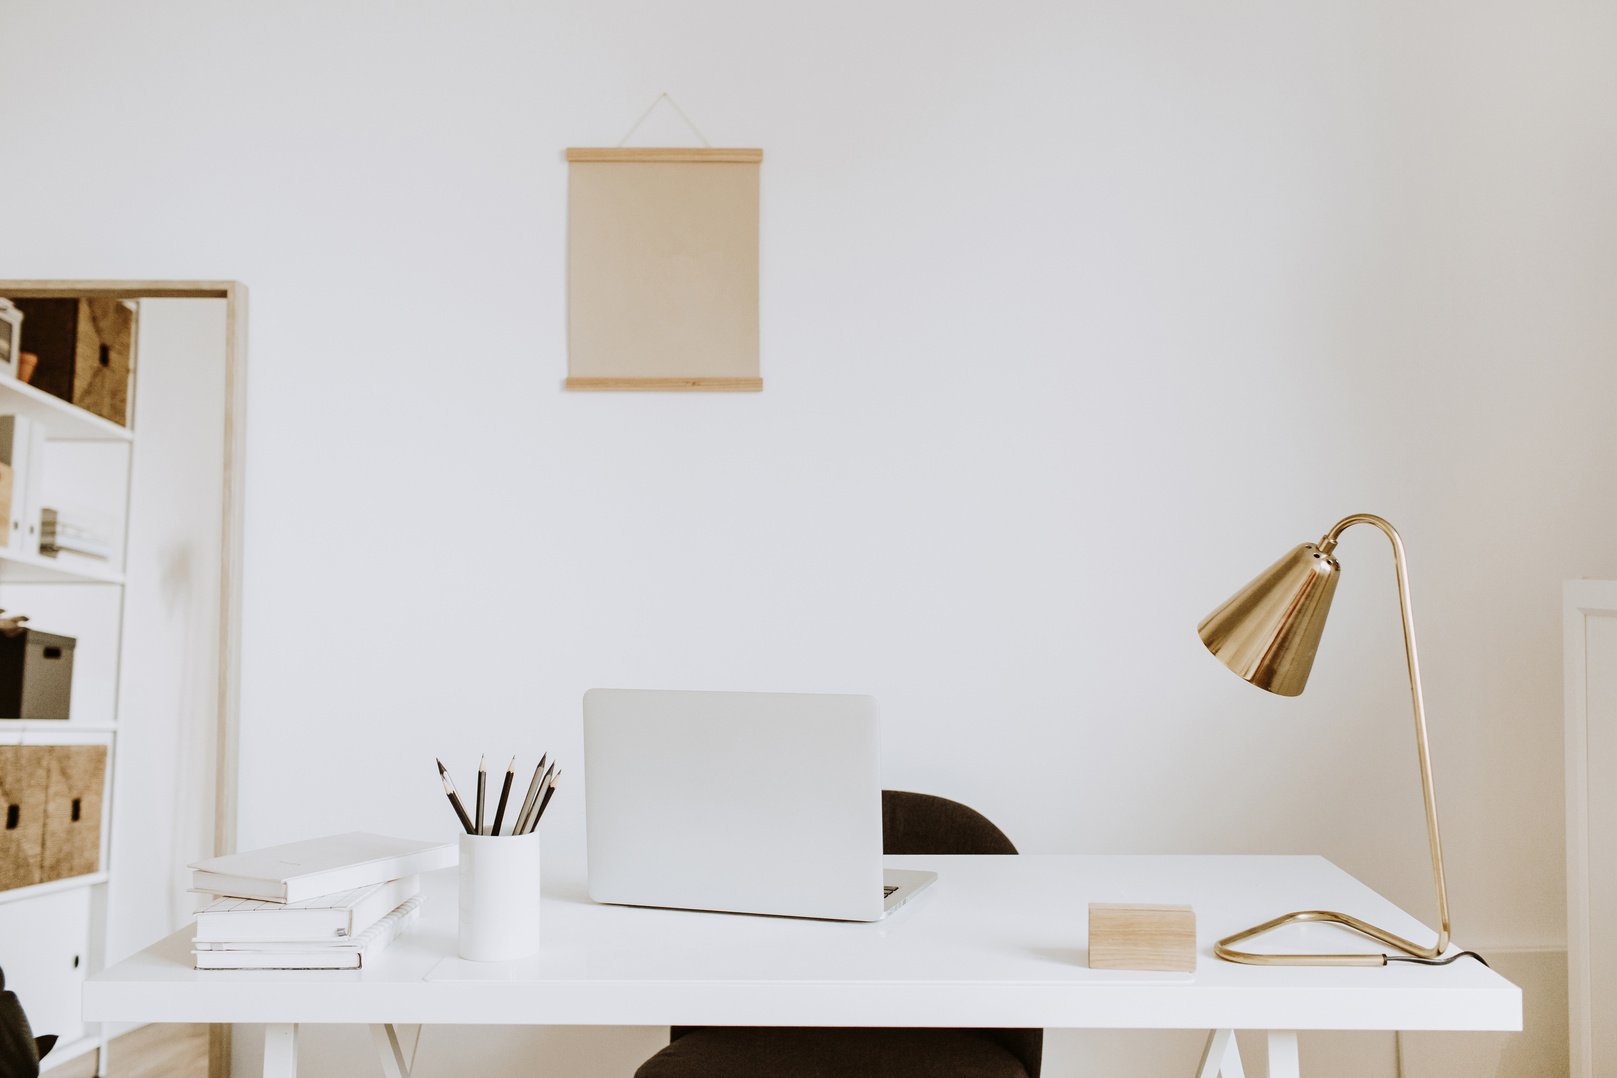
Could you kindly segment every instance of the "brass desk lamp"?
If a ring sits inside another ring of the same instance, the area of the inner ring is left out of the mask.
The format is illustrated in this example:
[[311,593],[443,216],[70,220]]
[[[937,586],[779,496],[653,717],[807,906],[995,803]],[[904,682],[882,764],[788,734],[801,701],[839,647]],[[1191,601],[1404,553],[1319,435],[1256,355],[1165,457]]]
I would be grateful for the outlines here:
[[[1298,696],[1306,685],[1341,569],[1333,554],[1342,533],[1354,524],[1371,523],[1387,536],[1393,547],[1429,843],[1440,925],[1435,943],[1424,947],[1348,914],[1318,910],[1289,913],[1218,941],[1214,954],[1229,961],[1261,965],[1384,965],[1390,961],[1430,961],[1442,955],[1450,940],[1450,920],[1403,543],[1390,522],[1371,514],[1355,514],[1338,521],[1317,544],[1298,545],[1207,617],[1198,626],[1200,638],[1214,656],[1249,683],[1282,696]],[[1238,950],[1235,946],[1284,925],[1305,922],[1325,922],[1343,925],[1405,954],[1264,954]]]

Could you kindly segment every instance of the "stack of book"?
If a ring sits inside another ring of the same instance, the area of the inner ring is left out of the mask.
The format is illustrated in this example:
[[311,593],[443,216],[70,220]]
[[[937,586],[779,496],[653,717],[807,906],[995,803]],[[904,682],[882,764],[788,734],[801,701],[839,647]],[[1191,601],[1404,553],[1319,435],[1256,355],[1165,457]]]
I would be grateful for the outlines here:
[[44,507],[41,512],[40,554],[53,557],[63,552],[107,561],[113,554],[111,529],[92,515]]
[[193,952],[196,969],[361,969],[415,920],[422,905],[419,874],[455,865],[458,851],[455,844],[424,842],[351,832],[193,863],[193,890],[217,897],[198,912]]

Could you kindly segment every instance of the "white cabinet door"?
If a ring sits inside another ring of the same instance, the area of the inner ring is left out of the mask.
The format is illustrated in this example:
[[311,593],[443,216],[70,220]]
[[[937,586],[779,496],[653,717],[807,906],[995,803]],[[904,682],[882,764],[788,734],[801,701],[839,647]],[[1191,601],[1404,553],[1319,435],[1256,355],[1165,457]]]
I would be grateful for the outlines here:
[[81,997],[90,957],[91,887],[81,886],[63,891],[0,904],[0,968],[4,971],[7,989],[16,992],[35,1035],[57,1034],[64,1043],[78,1039],[85,1032],[81,1014]]

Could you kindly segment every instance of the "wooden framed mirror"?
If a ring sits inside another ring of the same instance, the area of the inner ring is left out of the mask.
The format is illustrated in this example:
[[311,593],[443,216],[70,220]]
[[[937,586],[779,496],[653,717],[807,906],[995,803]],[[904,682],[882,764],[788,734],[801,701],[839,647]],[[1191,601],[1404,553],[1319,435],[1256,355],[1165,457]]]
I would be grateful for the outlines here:
[[[79,990],[89,973],[191,917],[185,862],[234,849],[236,827],[247,292],[233,281],[0,280],[0,294],[21,316],[15,347],[16,369],[0,373],[1,426],[27,434],[26,476],[10,475],[18,531],[0,545],[0,609],[29,618],[23,627],[71,652],[70,693],[59,716],[0,718],[0,747],[60,763],[51,773],[83,849],[51,858],[36,882],[0,891],[0,935],[32,942],[8,957],[7,979],[26,999],[36,1028],[63,1033],[52,1063],[72,1069],[71,1058],[102,1052],[107,1032],[79,1021]],[[228,1056],[228,1027],[216,1027],[210,1038],[210,1071]]]

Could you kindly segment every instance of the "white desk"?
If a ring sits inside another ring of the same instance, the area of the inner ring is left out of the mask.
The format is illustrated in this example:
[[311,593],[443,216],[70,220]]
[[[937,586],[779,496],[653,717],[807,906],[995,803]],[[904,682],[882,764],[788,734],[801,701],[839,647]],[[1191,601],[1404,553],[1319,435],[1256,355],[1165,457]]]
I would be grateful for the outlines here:
[[[437,874],[420,927],[381,954],[370,969],[348,972],[193,971],[187,929],[92,977],[85,990],[85,1018],[97,1022],[266,1023],[265,1078],[288,1078],[295,1073],[297,1023],[372,1025],[388,1078],[408,1075],[409,1061],[392,1027],[403,1024],[934,1026],[1205,1029],[1211,1031],[1201,1078],[1242,1074],[1230,1029],[1268,1029],[1272,1078],[1297,1076],[1296,1030],[1520,1030],[1521,990],[1469,958],[1447,967],[1328,968],[1239,966],[1212,957],[1213,940],[1279,913],[1309,907],[1348,910],[1414,939],[1431,935],[1415,920],[1322,858],[1238,856],[1025,856],[891,858],[889,866],[935,869],[940,881],[881,923],[856,924],[600,906],[588,901],[581,879],[548,872],[542,909],[544,948],[533,960],[485,966],[456,959],[453,873]],[[1086,965],[1086,913],[1090,901],[1188,903],[1197,911],[1200,960],[1194,975],[1090,971]],[[1276,950],[1371,949],[1334,926],[1305,925],[1271,940]]]

